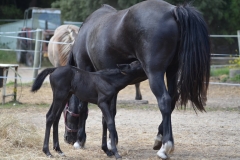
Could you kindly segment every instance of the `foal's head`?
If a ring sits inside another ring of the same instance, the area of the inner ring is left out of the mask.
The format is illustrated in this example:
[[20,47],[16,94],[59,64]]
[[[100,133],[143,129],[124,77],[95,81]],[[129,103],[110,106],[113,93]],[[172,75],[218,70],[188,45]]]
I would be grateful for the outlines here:
[[118,67],[122,74],[128,75],[132,75],[136,76],[139,75],[139,76],[143,74],[145,74],[145,73],[142,67],[140,62],[138,61],[133,61],[132,63],[128,64],[117,64]]
[[133,84],[138,83],[142,81],[147,79],[147,77],[142,67],[140,62],[138,61],[133,61],[132,63],[128,64],[119,64],[117,65],[121,73],[125,75],[129,76],[129,77],[131,80],[130,84]]

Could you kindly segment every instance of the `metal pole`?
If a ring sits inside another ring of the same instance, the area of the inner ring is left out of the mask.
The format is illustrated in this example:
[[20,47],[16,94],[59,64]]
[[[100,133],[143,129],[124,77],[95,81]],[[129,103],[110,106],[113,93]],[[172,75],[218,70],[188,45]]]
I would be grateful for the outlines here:
[[43,39],[41,39],[42,37],[42,31],[41,29],[37,29],[36,31],[36,35],[35,48],[34,59],[34,63],[33,68],[34,66],[33,79],[34,79],[36,78],[38,74],[38,70],[40,61],[40,41],[38,41]]
[[238,37],[238,41],[239,53],[239,58],[240,56],[240,30],[238,30],[237,33]]

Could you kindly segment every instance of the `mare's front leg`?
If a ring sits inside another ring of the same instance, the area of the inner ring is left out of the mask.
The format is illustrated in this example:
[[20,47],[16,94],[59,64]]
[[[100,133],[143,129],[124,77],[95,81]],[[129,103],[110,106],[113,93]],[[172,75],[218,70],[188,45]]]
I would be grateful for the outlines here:
[[77,135],[77,142],[74,143],[74,147],[78,149],[80,148],[84,148],[86,140],[86,132],[85,130],[86,122],[88,115],[88,104],[89,103],[80,101],[79,110],[79,127]]
[[116,159],[120,159],[122,158],[119,154],[117,150],[116,143],[116,129],[114,119],[114,117],[112,117],[109,106],[109,104],[107,104],[104,100],[103,102],[99,102],[98,105],[101,110],[107,125],[108,131],[109,129],[111,140],[111,151],[113,152]]
[[158,151],[157,155],[163,159],[165,159],[167,158],[167,154],[169,154],[171,150],[172,150],[174,146],[172,130],[171,119],[171,115],[172,111],[171,106],[171,98],[165,86],[164,79],[164,74],[163,70],[162,72],[158,71],[160,72],[150,73],[148,74],[150,86],[152,91],[156,97],[158,102],[158,105],[162,115],[163,134],[162,139],[162,146],[160,150]]

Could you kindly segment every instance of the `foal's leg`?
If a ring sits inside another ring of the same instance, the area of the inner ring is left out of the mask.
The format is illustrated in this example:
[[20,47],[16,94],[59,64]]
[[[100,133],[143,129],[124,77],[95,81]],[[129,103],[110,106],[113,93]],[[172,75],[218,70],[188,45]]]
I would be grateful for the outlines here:
[[[176,65],[172,65],[170,68],[169,66],[166,72],[167,84],[168,88],[168,92],[172,100],[171,103],[171,110],[173,111],[175,107],[176,103],[177,99],[178,101],[177,86],[177,81],[178,73],[177,75],[178,69],[177,71],[178,66]],[[163,123],[161,123],[158,128],[158,133],[155,139],[155,142],[153,148],[155,150],[159,150],[161,148],[162,144],[163,127]],[[173,151],[173,148],[172,149]]]
[[136,95],[135,100],[142,100],[142,97],[140,89],[140,83],[136,83],[135,86],[136,91]]
[[63,112],[64,107],[70,96],[69,95],[66,99],[66,100],[63,101],[62,106],[59,106],[59,108],[56,114],[56,116],[55,120],[53,124],[53,149],[57,152],[62,156],[65,156],[63,152],[61,151],[59,143],[58,129],[59,121],[61,116],[62,110]]
[[52,155],[49,150],[49,139],[51,127],[53,123],[55,120],[57,111],[58,111],[56,100],[55,102],[54,99],[50,109],[47,114],[46,117],[46,125],[45,136],[44,140],[43,151],[48,157],[52,157]]
[[[46,116],[46,125],[45,136],[44,140],[43,151],[48,157],[52,157],[52,155],[49,150],[49,142],[50,130],[53,123],[56,119],[57,115],[57,112],[60,111],[60,114],[64,108],[64,104],[63,101],[66,96],[67,98],[67,94],[65,95],[63,94],[63,90],[61,95],[58,94],[57,98],[53,92],[54,97],[53,98],[53,102]],[[63,108],[61,109],[58,108]],[[59,149],[60,151],[60,146]]]
[[[104,118],[104,115],[102,118],[103,131],[102,140],[102,149],[108,156],[112,156],[114,154],[111,151],[112,147],[111,146],[111,138],[109,134],[109,138],[110,138],[108,142],[107,141],[107,126],[106,122]],[[114,123],[115,123],[116,107],[117,94],[112,98],[110,106],[110,111],[112,118],[113,116]],[[118,137],[117,132],[116,130],[115,136],[116,142],[116,146],[118,143]]]
[[106,122],[108,130],[109,130],[111,139],[111,145],[112,149],[111,150],[114,154],[116,159],[120,159],[121,157],[118,153],[116,145],[116,129],[114,119],[111,114],[109,107],[109,105],[105,102],[100,102],[98,105],[100,108],[102,112]]
[[[53,149],[57,152],[60,154],[58,155],[65,156],[63,152],[61,151],[59,143],[58,130],[59,120],[61,116],[61,113],[59,110],[57,115],[53,124]],[[60,115],[59,113],[60,112]]]
[[112,156],[113,154],[113,152],[109,150],[107,142],[107,124],[105,119],[103,115],[102,118],[102,125],[103,129],[102,134],[102,149],[107,155],[108,156]]
[[46,124],[45,135],[43,149],[42,149],[45,154],[49,157],[52,157],[52,155],[49,150],[49,141],[50,131],[52,123],[52,120],[50,119],[52,111],[53,105],[54,102],[52,102],[51,106],[47,114],[46,115]]

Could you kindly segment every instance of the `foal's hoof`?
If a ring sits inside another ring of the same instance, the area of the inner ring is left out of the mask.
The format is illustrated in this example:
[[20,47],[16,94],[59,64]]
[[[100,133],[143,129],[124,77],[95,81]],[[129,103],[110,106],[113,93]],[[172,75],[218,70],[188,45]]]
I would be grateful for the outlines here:
[[58,152],[58,154],[62,157],[66,157],[66,155],[62,152]]
[[48,158],[54,158],[54,156],[48,151],[44,151],[43,149],[43,151]]
[[159,150],[161,148],[162,144],[162,135],[157,135],[155,139],[155,141],[153,146],[153,150]]
[[109,158],[110,157],[114,155],[115,154],[111,151],[109,150],[105,152]]
[[116,160],[122,160],[122,156],[120,156],[117,152],[115,155]]
[[47,158],[54,158],[54,156],[50,154],[45,156],[49,157]]

